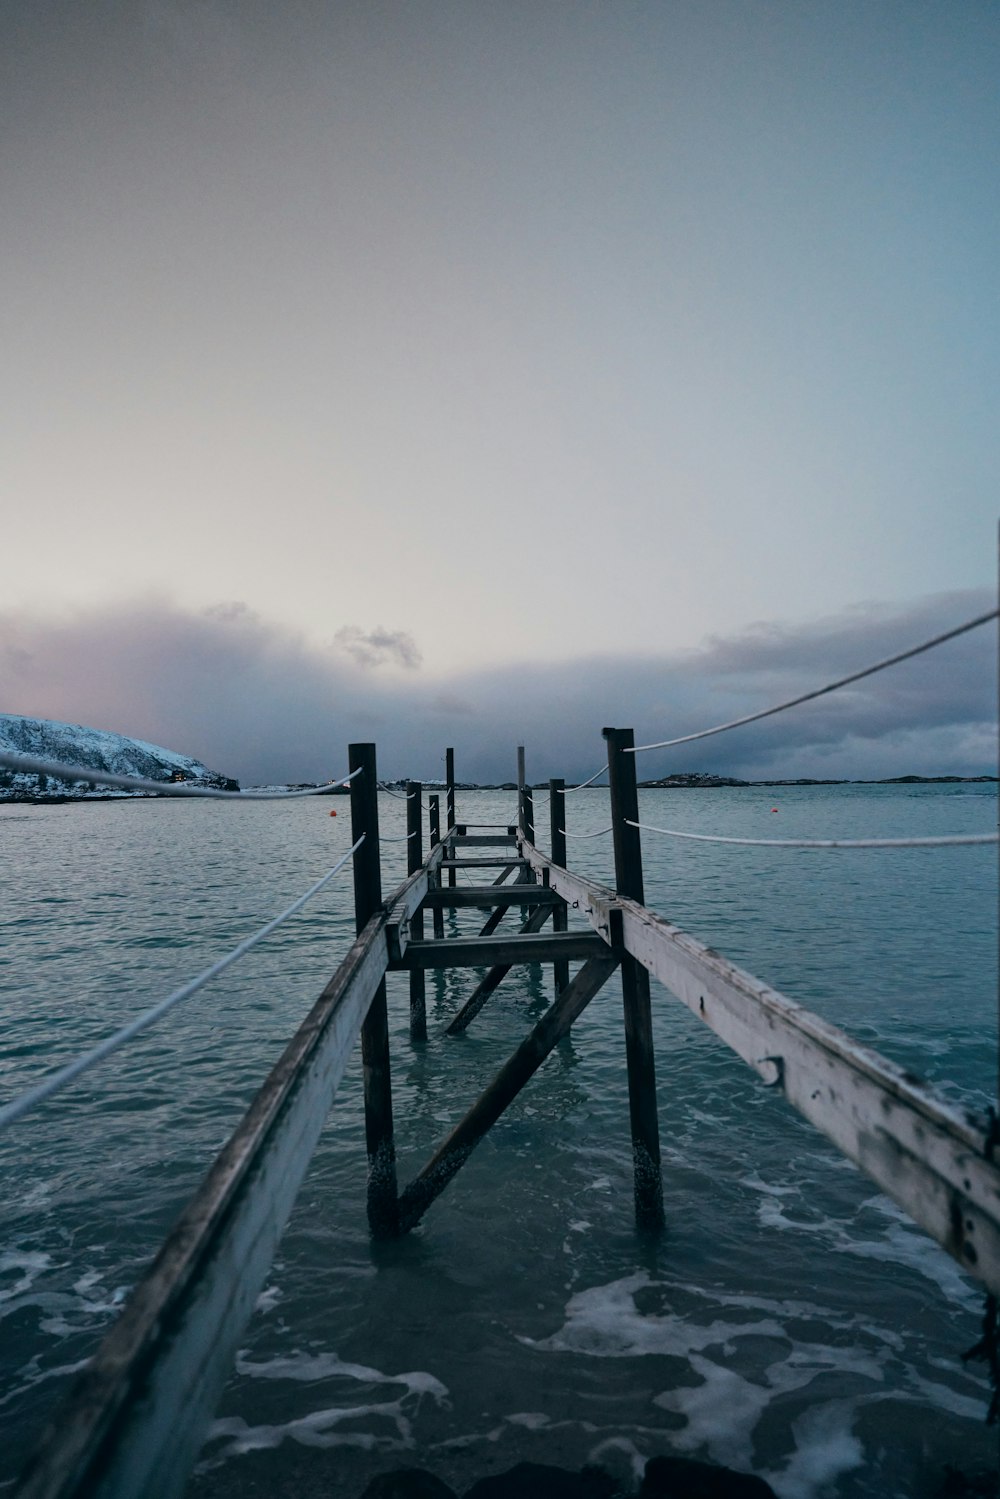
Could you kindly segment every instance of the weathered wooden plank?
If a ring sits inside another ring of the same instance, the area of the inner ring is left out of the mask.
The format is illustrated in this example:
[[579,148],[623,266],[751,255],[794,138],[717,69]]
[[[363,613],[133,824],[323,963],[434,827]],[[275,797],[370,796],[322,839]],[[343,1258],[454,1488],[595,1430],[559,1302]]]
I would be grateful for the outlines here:
[[456,831],[461,836],[465,836],[470,828],[479,829],[501,829],[513,839],[517,837],[517,828],[515,824],[505,823],[479,823],[465,822],[456,824]]
[[502,847],[510,845],[516,841],[516,833],[512,833],[503,835],[479,834],[465,834],[457,833],[451,841],[452,846],[456,848],[476,846],[485,847]]
[[561,897],[554,891],[539,885],[515,884],[507,886],[491,885],[484,886],[466,886],[427,892],[425,900],[426,907],[462,908],[473,907],[488,909],[496,907],[523,906],[527,907],[541,905],[553,906],[561,904]]
[[787,1099],[875,1181],[970,1272],[979,1276],[995,1293],[1000,1292],[1000,1170],[987,1156],[986,1127],[955,1111],[915,1077],[659,919],[624,906],[624,941],[637,958],[767,1080],[781,1087]]
[[581,877],[553,867],[544,854],[523,846],[537,872],[550,867],[550,885],[566,895],[598,930],[617,906],[621,911],[625,949],[770,1084],[780,1087],[788,1101],[896,1202],[971,1274],[1000,1296],[1000,1169],[992,1160],[987,1122],[951,1107],[918,1078],[741,969],[661,917]]
[[414,925],[433,887],[435,865],[434,856],[438,850],[433,850],[427,861],[394,892],[388,905],[386,937],[391,962],[398,962],[411,936],[421,936],[422,932],[417,932]]
[[523,867],[524,861],[518,858],[478,858],[474,857],[450,859],[446,857],[441,861],[441,867],[445,869],[504,867],[508,869],[513,868]]
[[181,1494],[254,1306],[339,1083],[388,964],[382,914],[368,922],[270,1074],[244,1118],[169,1235],[150,1270],[130,1294],[121,1315],[47,1427],[16,1492],[19,1499],[174,1499]]
[[589,959],[560,998],[550,1008],[428,1163],[401,1195],[401,1227],[405,1232],[415,1225],[431,1203],[447,1185],[468,1158],[477,1143],[511,1103],[617,967],[618,957],[605,948],[602,954]]
[[589,958],[606,950],[606,944],[596,934],[585,932],[570,932],[563,934],[550,933],[496,937],[461,937],[409,943],[401,961],[388,966],[393,969],[408,970],[413,967],[436,968],[490,966],[501,963],[509,964],[553,961],[560,957],[571,961]]
[[402,924],[409,921],[424,904],[431,890],[430,875],[434,867],[432,854],[424,864],[404,881],[392,894],[387,905],[387,918],[390,923]]

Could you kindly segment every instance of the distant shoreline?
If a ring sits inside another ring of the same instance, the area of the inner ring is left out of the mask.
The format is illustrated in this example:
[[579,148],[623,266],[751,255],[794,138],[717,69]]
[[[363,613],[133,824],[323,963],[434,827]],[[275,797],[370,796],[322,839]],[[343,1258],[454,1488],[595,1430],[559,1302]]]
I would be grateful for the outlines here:
[[641,788],[675,788],[702,789],[716,787],[772,787],[846,785],[886,785],[891,786],[961,784],[998,784],[999,778],[993,775],[963,776],[952,775],[932,776],[907,775],[888,778],[871,779],[823,778],[789,778],[746,781],[736,778],[694,774],[683,774],[638,783]]
[[[681,773],[668,777],[638,782],[639,789],[730,789],[831,786],[894,786],[972,784],[998,785],[1000,778],[993,775],[965,776],[950,775],[934,776],[907,775],[882,779],[786,778],[748,781],[737,778],[695,773]],[[116,791],[105,794],[91,792],[78,795],[64,793],[48,794],[0,794],[0,805],[51,805],[121,802],[131,803],[137,800],[185,800],[177,797],[162,798],[153,793]],[[517,792],[516,783],[456,783],[456,791]],[[338,786],[316,791],[318,795],[349,795],[349,788]],[[445,791],[443,783],[424,783],[424,788],[430,792]],[[548,792],[549,782],[535,782],[531,790]],[[607,786],[590,786],[576,789],[607,790]],[[402,787],[407,782],[401,780],[386,784]],[[294,790],[310,789],[299,782]],[[250,793],[258,788],[243,788]]]

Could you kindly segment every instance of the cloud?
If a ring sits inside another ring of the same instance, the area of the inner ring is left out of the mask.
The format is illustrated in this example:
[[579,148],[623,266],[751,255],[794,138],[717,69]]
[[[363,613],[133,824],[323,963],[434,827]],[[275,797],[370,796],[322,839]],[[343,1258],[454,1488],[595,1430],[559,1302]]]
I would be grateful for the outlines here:
[[[55,617],[0,613],[0,710],[115,729],[192,755],[244,782],[311,780],[342,773],[350,741],[376,741],[382,774],[440,779],[445,746],[454,746],[460,779],[501,782],[514,776],[517,744],[527,746],[529,776],[584,779],[605,757],[601,725],[633,726],[639,743],[686,734],[781,701],[906,647],[992,607],[985,590],[931,596],[903,606],[870,605],[798,627],[759,624],[682,653],[525,663],[440,677],[381,675],[364,659],[366,651],[403,665],[412,640],[403,632],[346,630],[357,650],[332,656],[240,603],[195,612],[158,598]],[[702,770],[760,780],[769,776],[859,778],[908,774],[991,774],[996,762],[996,632],[988,626],[837,693],[730,733],[640,758],[640,777],[653,778],[669,771]]]
[[412,636],[406,631],[389,631],[380,626],[366,633],[355,625],[347,625],[338,630],[334,637],[335,644],[363,668],[377,667],[387,662],[393,662],[409,670],[416,670],[421,664],[422,656]]

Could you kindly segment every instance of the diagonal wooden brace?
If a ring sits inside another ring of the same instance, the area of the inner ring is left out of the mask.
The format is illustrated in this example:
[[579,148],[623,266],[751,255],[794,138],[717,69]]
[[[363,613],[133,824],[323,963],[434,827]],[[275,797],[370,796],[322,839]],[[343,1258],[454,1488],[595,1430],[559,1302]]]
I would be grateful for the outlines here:
[[468,1158],[477,1143],[502,1114],[619,965],[619,954],[609,953],[589,959],[515,1052],[426,1166],[402,1193],[399,1202],[399,1228],[403,1233],[415,1226],[434,1199],[441,1193]]
[[[499,905],[487,919],[480,932],[479,936],[489,936],[497,929],[507,909]],[[529,870],[519,869],[513,885],[528,883]],[[499,880],[494,882],[495,884],[503,882],[513,866],[509,866],[502,873]]]
[[[513,964],[496,964],[488,972],[446,1028],[446,1035],[460,1034],[465,1030],[509,972]],[[535,909],[520,928],[521,934],[537,933],[542,929],[552,912],[552,907],[541,906]]]

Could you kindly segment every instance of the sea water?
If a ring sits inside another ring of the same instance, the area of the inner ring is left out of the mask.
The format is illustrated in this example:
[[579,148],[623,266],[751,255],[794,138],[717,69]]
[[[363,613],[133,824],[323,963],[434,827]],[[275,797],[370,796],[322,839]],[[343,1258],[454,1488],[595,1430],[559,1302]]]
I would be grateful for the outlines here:
[[[971,1472],[996,1460],[983,1372],[959,1357],[978,1338],[983,1296],[950,1259],[675,1000],[652,985],[667,1232],[654,1242],[634,1230],[620,985],[610,982],[409,1237],[377,1246],[367,1236],[359,1057],[348,1069],[189,1487],[192,1497],[360,1492],[372,1474],[397,1466],[429,1466],[457,1489],[521,1460],[604,1465],[625,1485],[655,1452],[674,1451],[762,1473],[784,1499],[935,1494],[949,1464]],[[7,1489],[73,1374],[89,1356],[354,934],[349,868],[306,909],[210,986],[85,1079],[0,1135],[3,1229],[0,1247],[0,1481]],[[198,972],[300,894],[350,843],[345,800],[247,804],[142,801],[1,809],[0,1098],[9,1098]],[[953,1102],[983,1109],[994,1095],[996,1070],[996,851],[988,847],[818,852],[691,843],[643,835],[647,903],[767,982],[929,1080]],[[428,1042],[409,1041],[407,977],[388,980],[399,1181],[416,1172],[551,1001],[549,973],[515,969],[463,1037],[442,1032],[476,980],[469,970],[427,975]],[[643,791],[640,819],[659,826],[737,837],[901,837],[996,830],[995,788],[960,785]],[[589,789],[567,799],[568,831],[582,835],[608,826],[607,792]],[[459,792],[459,820],[503,823],[515,814],[511,794]],[[570,840],[570,867],[612,882],[610,838]],[[383,845],[385,891],[404,874],[405,843]],[[405,803],[380,797],[383,834],[404,834]],[[446,929],[477,930],[482,914],[463,911]]]

